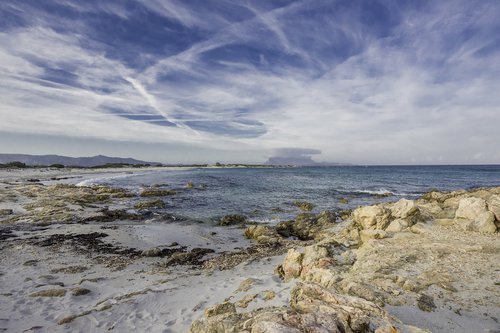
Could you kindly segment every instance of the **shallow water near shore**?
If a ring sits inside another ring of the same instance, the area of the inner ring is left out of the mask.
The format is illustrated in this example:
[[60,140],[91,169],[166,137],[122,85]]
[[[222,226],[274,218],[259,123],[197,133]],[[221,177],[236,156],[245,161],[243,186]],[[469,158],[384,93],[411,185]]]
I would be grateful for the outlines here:
[[[204,220],[215,220],[224,215],[233,213],[244,214],[254,221],[271,222],[291,218],[296,215],[297,209],[292,203],[297,200],[309,201],[315,205],[314,211],[345,209],[387,201],[393,201],[403,197],[414,198],[433,189],[445,190],[466,189],[477,187],[500,186],[500,165],[477,166],[365,166],[313,167],[287,168],[198,168],[179,170],[143,171],[129,174],[96,175],[82,180],[72,180],[82,185],[100,184],[127,188],[137,191],[146,186],[157,184],[166,184],[169,188],[178,189],[178,194],[164,199],[167,205],[165,211],[191,219]],[[185,189],[188,182],[193,182],[194,188],[188,191]]]

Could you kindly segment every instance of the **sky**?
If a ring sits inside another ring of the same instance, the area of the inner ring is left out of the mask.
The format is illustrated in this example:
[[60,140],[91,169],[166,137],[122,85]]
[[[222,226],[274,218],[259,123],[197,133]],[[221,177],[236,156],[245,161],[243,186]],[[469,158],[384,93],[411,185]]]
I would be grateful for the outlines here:
[[311,151],[315,161],[363,164],[465,164],[500,163],[500,2],[496,0],[303,0],[105,0],[1,0],[0,8],[0,153],[60,154],[72,156],[86,156],[102,154],[171,163],[231,162],[260,163],[285,151],[287,156]]

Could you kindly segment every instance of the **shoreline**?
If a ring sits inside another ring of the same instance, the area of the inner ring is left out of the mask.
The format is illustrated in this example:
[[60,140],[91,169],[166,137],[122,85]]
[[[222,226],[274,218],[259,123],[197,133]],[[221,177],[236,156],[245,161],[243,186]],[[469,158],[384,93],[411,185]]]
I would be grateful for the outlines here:
[[[122,189],[103,186],[81,187],[65,184],[62,176],[75,176],[75,173],[43,174],[48,181],[27,182],[35,176],[31,173],[4,178],[5,173],[0,172],[3,183],[0,194],[0,210],[15,209],[0,216],[0,255],[2,262],[1,312],[10,315],[0,320],[0,328],[16,331],[31,329],[35,331],[127,331],[137,329],[155,332],[223,332],[215,323],[224,322],[224,328],[244,332],[292,332],[335,324],[330,317],[350,316],[377,332],[389,332],[392,325],[399,332],[465,332],[478,328],[486,332],[497,329],[500,295],[493,263],[500,262],[500,251],[497,210],[500,206],[500,187],[446,192],[431,192],[414,201],[407,199],[358,208],[341,216],[336,212],[299,214],[295,219],[272,225],[250,223],[221,226],[151,219],[149,209],[133,212],[129,210],[137,196]],[[338,319],[337,324],[356,332],[360,329]],[[26,219],[8,220],[23,213]],[[104,173],[124,173],[123,168]],[[151,202],[154,198],[144,197],[141,202]],[[478,215],[485,216],[486,220],[474,220]],[[491,213],[495,230],[491,230]]]

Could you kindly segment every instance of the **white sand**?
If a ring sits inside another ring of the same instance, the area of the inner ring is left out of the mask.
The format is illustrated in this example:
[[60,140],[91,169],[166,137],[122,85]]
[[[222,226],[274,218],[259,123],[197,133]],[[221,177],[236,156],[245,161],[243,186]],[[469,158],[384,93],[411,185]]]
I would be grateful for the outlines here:
[[[200,316],[208,305],[220,302],[229,297],[235,302],[248,294],[260,294],[243,312],[265,305],[287,305],[291,284],[283,284],[278,277],[272,275],[275,266],[281,262],[282,256],[268,258],[250,263],[244,263],[231,270],[208,272],[183,266],[172,267],[158,271],[155,264],[166,259],[156,258],[140,258],[123,270],[115,271],[96,263],[89,257],[75,253],[68,248],[61,248],[61,253],[54,253],[46,248],[24,244],[13,248],[5,247],[0,252],[1,267],[0,302],[0,329],[15,332],[21,332],[40,325],[40,332],[103,332],[111,330],[118,332],[185,332],[193,320]],[[206,246],[206,226],[186,225],[128,225],[115,230],[100,230],[96,225],[55,225],[44,231],[32,232],[18,232],[25,237],[58,233],[80,233],[101,231],[111,235],[103,239],[112,243],[143,248],[174,242],[191,247]],[[83,296],[72,296],[69,292],[63,297],[28,297],[32,292],[60,287],[49,284],[63,282],[65,289],[80,287],[91,289],[91,293]],[[245,240],[231,241],[241,230],[220,228],[219,233],[212,240],[221,251],[245,245]],[[51,269],[74,265],[87,266],[88,270],[77,274],[51,273]],[[235,292],[241,281],[250,277],[259,280],[248,292]],[[58,321],[69,315],[79,314],[89,310],[93,311],[65,325],[57,325]],[[263,290],[274,290],[278,296],[272,301],[263,301]],[[111,307],[102,311],[96,305],[103,302]],[[120,300],[120,296],[137,292],[145,292]],[[34,266],[22,265],[29,260],[39,260]],[[78,285],[82,279],[97,279],[97,281],[85,281]],[[52,279],[43,276],[52,275]]]

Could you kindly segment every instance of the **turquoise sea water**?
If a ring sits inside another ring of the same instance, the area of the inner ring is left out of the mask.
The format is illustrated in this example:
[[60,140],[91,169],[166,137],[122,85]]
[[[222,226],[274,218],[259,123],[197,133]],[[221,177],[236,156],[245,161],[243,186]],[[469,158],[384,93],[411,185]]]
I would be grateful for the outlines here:
[[[275,221],[295,216],[299,211],[292,203],[297,200],[308,201],[316,205],[315,211],[327,209],[343,209],[386,201],[395,201],[401,198],[414,198],[433,189],[444,190],[465,189],[480,187],[500,186],[500,165],[489,165],[487,166],[366,166],[275,168],[224,168],[157,171],[149,171],[115,177],[104,177],[86,181],[86,184],[104,184],[129,188],[137,191],[152,184],[166,184],[168,188],[177,189],[176,195],[163,198],[168,207],[160,212],[183,217],[190,220],[213,221],[226,214],[235,213],[243,214],[256,221]],[[185,187],[190,180],[196,187],[191,190]],[[340,197],[348,200],[347,204],[339,202]],[[376,194],[390,194],[382,198]]]

